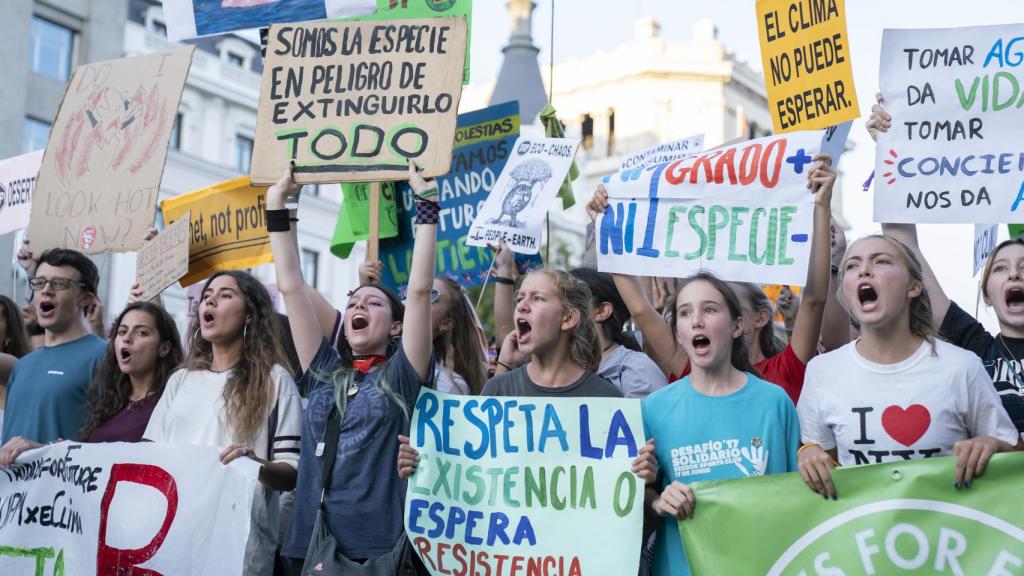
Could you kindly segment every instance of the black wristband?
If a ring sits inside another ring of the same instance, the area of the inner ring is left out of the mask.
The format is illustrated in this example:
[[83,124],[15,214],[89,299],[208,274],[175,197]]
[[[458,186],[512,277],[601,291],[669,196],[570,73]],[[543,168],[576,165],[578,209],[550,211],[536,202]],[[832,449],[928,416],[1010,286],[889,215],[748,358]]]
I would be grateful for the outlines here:
[[439,220],[439,212],[440,210],[438,202],[420,201],[415,202],[415,217],[414,222],[416,225],[425,224],[437,224]]
[[493,277],[495,282],[500,284],[509,285],[514,285],[515,283],[514,279],[508,277],[498,276],[497,275]]
[[265,212],[268,232],[290,232],[289,211],[286,207],[281,209],[266,209]]

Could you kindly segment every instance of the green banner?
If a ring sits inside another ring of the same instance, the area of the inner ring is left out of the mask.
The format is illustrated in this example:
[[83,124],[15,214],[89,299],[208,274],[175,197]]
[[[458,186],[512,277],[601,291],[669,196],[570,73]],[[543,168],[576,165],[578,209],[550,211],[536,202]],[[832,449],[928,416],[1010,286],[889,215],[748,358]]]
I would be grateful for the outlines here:
[[888,464],[863,466],[833,471],[839,500],[826,500],[809,490],[797,473],[693,484],[697,503],[694,519],[680,522],[680,530],[693,575],[762,574],[772,576],[831,576],[921,574],[1012,576],[1024,574],[1024,498],[1020,495],[1024,474],[1024,454],[1000,454],[993,457],[985,473],[967,489],[954,489],[955,458],[935,458]]
[[[369,197],[370,183],[343,183],[342,188],[343,198],[331,243],[331,253],[342,259],[347,258],[356,242],[368,239],[369,232],[370,201]],[[395,184],[391,182],[381,182],[380,187],[379,220],[379,239],[392,238],[398,235],[398,228],[395,198]]]
[[377,9],[375,13],[364,16],[344,19],[354,21],[375,21],[443,17],[464,17],[467,22],[467,46],[465,56],[463,84],[468,84],[470,80],[470,63],[472,24],[472,0],[377,0]]

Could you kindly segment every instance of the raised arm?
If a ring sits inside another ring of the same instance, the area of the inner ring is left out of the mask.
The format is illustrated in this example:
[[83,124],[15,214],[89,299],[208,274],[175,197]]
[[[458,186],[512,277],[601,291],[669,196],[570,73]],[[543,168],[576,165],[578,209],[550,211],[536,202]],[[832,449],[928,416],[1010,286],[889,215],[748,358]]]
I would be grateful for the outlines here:
[[494,319],[495,341],[499,346],[504,342],[507,335],[514,330],[514,319],[515,277],[516,271],[514,255],[502,238],[496,248],[491,247],[494,252],[495,280],[494,309]]
[[846,239],[843,230],[833,221],[830,227],[831,233],[831,261],[830,284],[826,301],[820,340],[825,351],[832,351],[850,342],[850,315],[839,302],[837,291],[839,289],[837,272],[846,250]]
[[[893,237],[907,245],[914,253],[922,265],[924,277],[924,284],[930,298],[934,327],[940,326],[950,306],[950,300],[943,290],[923,253],[920,248],[915,224],[882,223],[882,232],[887,235]],[[867,123],[867,128],[873,140],[877,141],[878,135],[888,131],[892,124],[892,117],[883,106],[883,98],[881,93],[876,93],[876,103],[872,108],[871,115]]]
[[830,232],[832,191],[837,175],[831,167],[831,157],[827,154],[819,154],[814,157],[815,162],[808,173],[808,186],[814,193],[813,237],[809,262],[807,283],[802,294],[793,331],[790,340],[790,345],[798,358],[806,364],[816,353],[821,331],[825,306],[830,284],[831,258],[831,247]]
[[[619,274],[612,274],[614,282],[618,291],[643,335],[644,350],[666,375],[679,374],[688,362],[688,358],[682,347],[678,346],[672,330],[645,295],[640,278]],[[599,185],[586,208],[591,220],[596,223],[596,216],[606,211],[608,195],[603,185]]]
[[291,233],[285,201],[287,197],[297,193],[300,187],[294,183],[290,167],[275,184],[268,189],[267,196],[268,227],[276,274],[277,287],[283,297],[296,350],[302,371],[306,371],[315,357],[324,336],[314,307],[306,288],[302,276],[295,237]]
[[411,159],[409,165],[409,182],[416,196],[415,237],[403,322],[402,345],[407,358],[421,380],[428,380],[432,351],[431,298],[435,267],[436,231],[439,211],[436,183],[425,181],[416,169]]

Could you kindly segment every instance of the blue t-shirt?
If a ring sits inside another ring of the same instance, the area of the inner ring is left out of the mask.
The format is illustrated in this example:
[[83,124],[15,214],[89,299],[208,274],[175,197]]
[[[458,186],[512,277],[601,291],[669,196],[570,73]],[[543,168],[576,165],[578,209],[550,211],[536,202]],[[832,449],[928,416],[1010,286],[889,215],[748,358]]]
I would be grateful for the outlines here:
[[75,340],[58,345],[39,348],[17,361],[8,379],[2,437],[4,444],[16,435],[45,444],[60,439],[76,439],[88,415],[87,394],[89,386],[105,352],[107,342],[91,333]]
[[[800,437],[797,412],[783,388],[748,374],[748,381],[741,389],[727,396],[707,396],[693,389],[689,376],[649,395],[641,404],[647,437],[654,439],[663,489],[674,481],[690,484],[700,481],[737,478],[795,471]],[[691,574],[675,518],[665,517],[658,527],[654,564],[654,576],[687,576]]]
[[[404,500],[406,484],[397,474],[398,434],[409,435],[409,422],[399,405],[375,388],[376,380],[385,372],[386,385],[404,401],[410,419],[422,385],[429,386],[430,382],[420,380],[400,347],[386,365],[364,376],[357,374],[358,393],[350,398],[341,424],[338,451],[325,503],[327,526],[346,558],[359,560],[390,553],[403,529]],[[339,353],[324,339],[308,370],[300,378],[300,386],[307,391],[308,403],[304,414],[294,512],[282,552],[284,557],[304,559],[312,533],[320,498],[323,456],[315,456],[316,445],[324,438],[328,418],[335,401],[335,392],[329,377],[340,366]]]

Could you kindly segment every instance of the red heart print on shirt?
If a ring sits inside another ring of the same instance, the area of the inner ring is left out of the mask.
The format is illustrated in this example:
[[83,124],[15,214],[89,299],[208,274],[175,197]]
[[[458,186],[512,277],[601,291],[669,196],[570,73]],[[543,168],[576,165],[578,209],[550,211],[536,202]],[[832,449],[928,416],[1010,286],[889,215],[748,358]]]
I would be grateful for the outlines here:
[[905,409],[895,405],[887,407],[882,414],[882,426],[891,438],[908,447],[920,439],[930,427],[931,418],[928,409],[919,404],[914,404]]

